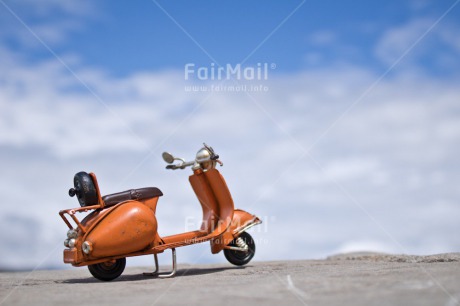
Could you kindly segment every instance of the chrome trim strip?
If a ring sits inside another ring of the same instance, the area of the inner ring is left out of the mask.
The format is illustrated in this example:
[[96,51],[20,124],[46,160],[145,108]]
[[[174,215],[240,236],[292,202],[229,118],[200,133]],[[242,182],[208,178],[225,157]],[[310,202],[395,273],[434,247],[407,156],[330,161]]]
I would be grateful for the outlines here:
[[255,220],[253,221],[249,224],[243,227],[234,233],[238,235],[245,231],[254,226],[262,223],[262,221],[260,220]]

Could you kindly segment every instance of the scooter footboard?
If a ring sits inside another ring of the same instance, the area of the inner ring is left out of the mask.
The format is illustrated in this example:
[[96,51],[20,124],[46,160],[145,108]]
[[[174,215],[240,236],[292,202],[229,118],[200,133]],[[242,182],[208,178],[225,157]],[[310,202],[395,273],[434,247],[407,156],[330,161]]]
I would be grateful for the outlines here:
[[254,226],[263,223],[258,217],[240,209],[235,209],[234,212],[232,221],[228,229],[222,235],[211,240],[211,250],[213,254],[217,253],[224,249],[231,241],[239,236],[243,232]]

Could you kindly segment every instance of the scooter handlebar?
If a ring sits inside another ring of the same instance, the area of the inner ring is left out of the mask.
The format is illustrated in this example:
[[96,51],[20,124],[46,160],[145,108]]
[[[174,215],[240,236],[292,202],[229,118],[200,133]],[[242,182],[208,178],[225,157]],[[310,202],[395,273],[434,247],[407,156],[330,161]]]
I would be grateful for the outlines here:
[[[166,169],[173,170],[180,169],[184,169],[189,166],[193,166],[196,163],[203,163],[211,160],[214,164],[217,163],[221,166],[224,164],[219,160],[219,155],[215,153],[213,149],[209,146],[203,143],[204,147],[198,151],[197,155],[195,160],[187,162],[182,158],[178,158],[167,152],[163,152],[162,156],[164,161],[170,164],[166,166]],[[175,161],[178,161],[179,163],[174,164]]]
[[195,161],[190,161],[188,162],[184,162],[180,164],[174,164],[168,165],[167,164],[166,169],[174,170],[181,169],[185,169],[186,167],[194,165]]

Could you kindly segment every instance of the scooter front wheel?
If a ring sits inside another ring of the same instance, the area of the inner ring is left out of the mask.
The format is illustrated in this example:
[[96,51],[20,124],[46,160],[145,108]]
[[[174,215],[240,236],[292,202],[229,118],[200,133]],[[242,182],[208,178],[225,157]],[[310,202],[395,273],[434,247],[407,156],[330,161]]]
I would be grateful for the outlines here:
[[248,251],[237,251],[228,249],[224,249],[224,254],[226,258],[230,263],[235,265],[240,266],[244,265],[250,262],[253,257],[254,257],[256,248],[254,241],[251,235],[246,232],[242,232],[240,236],[233,240],[228,246],[238,246],[236,242],[237,239],[242,238],[245,243],[248,247]]
[[113,260],[97,264],[89,265],[88,264],[88,268],[91,274],[96,278],[103,281],[110,281],[120,276],[123,272],[125,268],[126,264],[126,258],[119,258],[121,259]]

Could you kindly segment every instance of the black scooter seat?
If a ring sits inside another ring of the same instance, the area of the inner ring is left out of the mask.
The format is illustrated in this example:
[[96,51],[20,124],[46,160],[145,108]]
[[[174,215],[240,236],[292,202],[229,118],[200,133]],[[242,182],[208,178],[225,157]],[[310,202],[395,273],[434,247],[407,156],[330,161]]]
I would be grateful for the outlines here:
[[117,193],[106,195],[102,198],[103,202],[105,203],[105,207],[112,206],[125,201],[132,200],[142,200],[162,196],[163,194],[161,190],[155,187],[145,187],[147,188],[133,189]]

